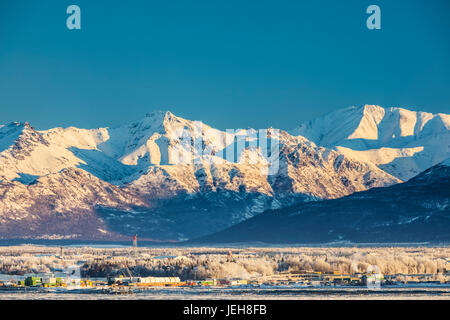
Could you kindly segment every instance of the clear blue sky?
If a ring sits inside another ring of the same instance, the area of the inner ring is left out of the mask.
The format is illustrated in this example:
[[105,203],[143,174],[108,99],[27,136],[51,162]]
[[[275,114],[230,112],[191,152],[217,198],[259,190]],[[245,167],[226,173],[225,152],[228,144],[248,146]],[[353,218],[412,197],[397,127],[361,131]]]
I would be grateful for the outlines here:
[[[213,0],[174,1],[22,0],[0,0],[0,123],[15,121],[29,121],[39,129],[71,125],[83,127],[116,126],[140,119],[148,112],[157,109],[168,109],[182,117],[198,120],[223,129],[249,126],[259,128],[270,126],[288,128],[325,113],[351,105],[374,104],[406,107],[416,110],[450,113],[450,0],[337,1]],[[71,31],[66,28],[66,9],[71,3],[81,6],[82,31]],[[372,3],[381,6],[382,30],[367,30],[365,9]]]

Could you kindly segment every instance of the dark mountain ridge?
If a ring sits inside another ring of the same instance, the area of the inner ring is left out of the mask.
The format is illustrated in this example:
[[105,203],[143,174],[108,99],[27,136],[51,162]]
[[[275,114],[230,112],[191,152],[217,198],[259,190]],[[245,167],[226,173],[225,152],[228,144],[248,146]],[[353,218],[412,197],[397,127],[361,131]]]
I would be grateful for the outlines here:
[[450,243],[450,161],[448,160],[427,170],[407,182],[384,188],[375,188],[337,199],[306,203],[276,210],[269,210],[257,216],[217,233],[194,240],[193,243],[229,243],[258,241],[268,243],[328,243],[338,241],[356,243],[415,243],[419,242],[440,243]]

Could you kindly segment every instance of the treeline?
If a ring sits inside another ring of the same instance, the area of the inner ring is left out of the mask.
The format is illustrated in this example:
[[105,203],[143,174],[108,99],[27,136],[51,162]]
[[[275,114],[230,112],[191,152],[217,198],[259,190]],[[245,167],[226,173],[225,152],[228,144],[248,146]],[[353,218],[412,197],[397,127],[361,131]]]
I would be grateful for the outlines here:
[[[183,279],[227,278],[248,278],[252,276],[266,276],[282,271],[316,271],[329,273],[337,271],[347,274],[363,273],[375,266],[384,274],[437,274],[450,267],[450,248],[282,248],[140,248],[136,254],[131,248],[64,248],[62,260],[60,247],[16,246],[0,248],[0,273],[22,275],[27,273],[50,272],[71,265],[80,265],[83,276],[98,277],[128,275],[128,269],[133,276],[177,276]],[[227,254],[231,251],[232,255]]]

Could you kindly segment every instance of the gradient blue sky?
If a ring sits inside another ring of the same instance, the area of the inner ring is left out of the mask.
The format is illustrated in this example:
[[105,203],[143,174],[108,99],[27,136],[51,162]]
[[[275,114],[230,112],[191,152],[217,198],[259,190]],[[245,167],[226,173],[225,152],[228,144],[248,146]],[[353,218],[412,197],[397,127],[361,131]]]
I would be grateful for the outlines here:
[[[325,113],[351,105],[374,104],[405,107],[415,110],[450,113],[450,0],[336,1],[258,1],[232,0],[183,1],[13,0],[1,0],[0,5],[0,123],[15,121],[29,121],[38,129],[71,125],[83,127],[115,126],[141,119],[147,112],[158,109],[168,109],[182,117],[199,120],[221,129],[251,126],[257,128],[272,126],[286,129]],[[71,4],[80,5],[82,14],[82,31],[71,31],[66,28],[66,7]],[[367,30],[365,9],[371,4],[380,5],[382,13],[382,30]]]

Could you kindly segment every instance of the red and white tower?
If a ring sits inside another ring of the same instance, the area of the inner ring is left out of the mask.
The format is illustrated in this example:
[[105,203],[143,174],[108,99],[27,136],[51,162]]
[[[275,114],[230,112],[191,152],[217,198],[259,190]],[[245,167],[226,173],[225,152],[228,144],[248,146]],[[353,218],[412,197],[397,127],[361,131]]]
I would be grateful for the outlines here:
[[137,235],[134,235],[133,238],[133,246],[136,250],[137,246]]

